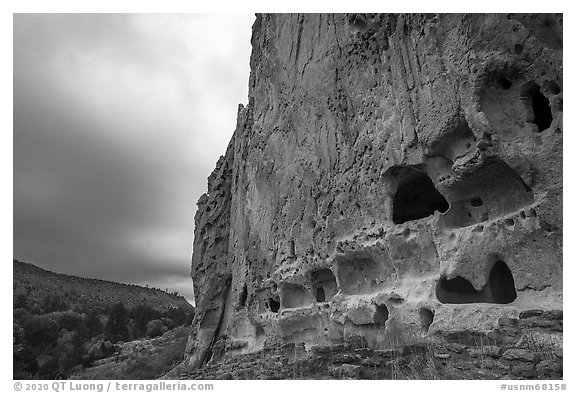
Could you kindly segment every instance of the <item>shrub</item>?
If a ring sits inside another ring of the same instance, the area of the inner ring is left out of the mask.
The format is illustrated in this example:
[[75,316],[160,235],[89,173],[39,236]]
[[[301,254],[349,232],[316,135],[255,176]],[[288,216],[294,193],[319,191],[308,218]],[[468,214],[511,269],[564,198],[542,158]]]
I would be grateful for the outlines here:
[[167,331],[167,327],[165,326],[161,320],[152,320],[147,324],[146,331],[146,335],[151,338],[156,337],[161,335],[165,332]]

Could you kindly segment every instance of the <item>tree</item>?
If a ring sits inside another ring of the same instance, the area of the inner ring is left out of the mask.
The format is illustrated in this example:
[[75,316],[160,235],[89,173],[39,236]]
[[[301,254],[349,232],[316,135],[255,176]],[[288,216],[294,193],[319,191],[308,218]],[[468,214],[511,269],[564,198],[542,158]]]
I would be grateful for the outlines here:
[[146,330],[148,322],[152,320],[156,319],[160,317],[160,313],[155,310],[150,306],[146,304],[142,304],[131,309],[130,314],[131,317],[134,321],[134,336],[140,337],[146,334]]
[[52,318],[48,316],[34,316],[26,321],[23,325],[26,341],[30,346],[35,347],[43,346],[44,347],[54,344],[58,337],[60,329],[56,321]]
[[18,294],[20,295],[16,296],[13,302],[13,309],[17,309],[21,308],[23,309],[27,309],[28,303],[28,299],[26,295],[24,294]]
[[104,329],[104,327],[100,319],[98,312],[92,309],[86,316],[84,320],[85,329],[89,338],[96,336],[102,333]]
[[70,308],[68,304],[57,294],[52,294],[45,297],[42,302],[41,307],[44,313],[48,313],[60,311],[65,311]]
[[106,332],[111,341],[115,343],[118,341],[125,341],[129,338],[128,321],[128,313],[123,303],[118,303],[111,307],[108,321],[106,325]]

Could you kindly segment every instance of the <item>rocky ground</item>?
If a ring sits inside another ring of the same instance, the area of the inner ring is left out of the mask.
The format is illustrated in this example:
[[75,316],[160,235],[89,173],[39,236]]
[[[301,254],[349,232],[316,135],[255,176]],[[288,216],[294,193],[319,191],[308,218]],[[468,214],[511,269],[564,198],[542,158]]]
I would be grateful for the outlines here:
[[305,347],[297,344],[270,345],[258,352],[220,358],[216,357],[201,369],[192,369],[181,363],[164,377],[172,379],[393,379],[561,379],[563,375],[563,358],[562,345],[563,311],[544,312],[540,310],[531,310],[522,313],[518,319],[500,318],[498,330],[485,335],[476,335],[465,332],[418,342],[406,343],[386,350],[373,350],[366,348],[361,339],[341,345]]

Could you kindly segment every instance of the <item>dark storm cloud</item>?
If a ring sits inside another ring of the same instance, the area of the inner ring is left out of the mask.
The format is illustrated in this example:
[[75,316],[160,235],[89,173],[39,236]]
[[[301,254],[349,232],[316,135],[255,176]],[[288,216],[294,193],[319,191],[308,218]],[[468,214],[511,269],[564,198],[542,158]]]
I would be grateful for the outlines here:
[[176,290],[191,298],[189,271],[195,202],[206,189],[206,180],[219,155],[223,154],[235,126],[237,103],[246,101],[252,16],[192,15],[15,15],[14,20],[14,257],[60,272],[143,284]]

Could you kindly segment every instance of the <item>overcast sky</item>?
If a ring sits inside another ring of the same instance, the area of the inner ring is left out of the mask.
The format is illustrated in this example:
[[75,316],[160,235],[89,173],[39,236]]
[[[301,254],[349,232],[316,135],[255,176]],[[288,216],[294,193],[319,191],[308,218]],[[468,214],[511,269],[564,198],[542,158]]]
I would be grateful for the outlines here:
[[126,14],[38,15],[14,15],[14,258],[57,272],[153,286],[177,291],[192,301],[190,269],[196,201],[206,190],[206,179],[225,150],[235,127],[237,104],[247,102],[251,27],[255,18],[253,14],[223,15],[130,15]]

